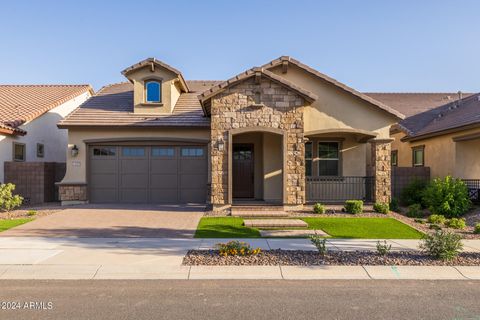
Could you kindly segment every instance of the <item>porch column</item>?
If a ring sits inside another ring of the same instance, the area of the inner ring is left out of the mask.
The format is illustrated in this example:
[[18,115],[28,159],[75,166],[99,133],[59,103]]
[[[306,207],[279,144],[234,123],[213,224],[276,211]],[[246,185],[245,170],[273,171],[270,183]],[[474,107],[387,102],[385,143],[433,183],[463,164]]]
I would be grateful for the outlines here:
[[391,199],[391,163],[390,159],[391,155],[391,143],[394,139],[376,139],[370,140],[371,148],[371,169],[370,174],[374,176],[373,187],[373,197],[375,202],[389,203]]

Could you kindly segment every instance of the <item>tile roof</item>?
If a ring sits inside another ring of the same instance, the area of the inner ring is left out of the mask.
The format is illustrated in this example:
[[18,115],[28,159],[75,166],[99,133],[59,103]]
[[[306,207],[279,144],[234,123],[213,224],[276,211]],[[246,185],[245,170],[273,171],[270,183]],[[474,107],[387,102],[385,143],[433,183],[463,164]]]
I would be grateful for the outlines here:
[[179,126],[206,127],[210,127],[210,120],[204,116],[203,111],[197,96],[199,92],[210,87],[213,83],[210,81],[189,81],[190,91],[197,90],[197,91],[181,94],[171,114],[145,114],[133,113],[133,85],[128,82],[114,84],[103,87],[96,95],[88,100],[75,110],[65,119],[58,124],[60,128],[75,126],[104,126],[117,127],[121,126],[140,127],[175,127]]
[[0,123],[3,129],[11,128],[16,130],[17,134],[23,131],[17,127],[42,115],[52,109],[86,92],[94,93],[90,85],[0,85]]
[[264,68],[268,69],[272,67],[278,66],[283,64],[284,62],[293,64],[302,69],[322,79],[347,92],[395,116],[400,119],[406,118],[403,114],[395,109],[383,103],[348,86],[318,71],[306,65],[295,59],[288,56],[282,56],[262,66]]
[[454,101],[424,112],[412,116],[405,119],[398,124],[398,127],[408,133],[404,140],[412,140],[429,136],[443,134],[446,130],[458,129],[470,125],[475,125],[480,124],[480,94],[474,94],[460,100]]
[[[380,101],[402,113],[407,117],[426,111],[445,104],[459,99],[459,93],[392,93],[394,92],[385,93],[365,92],[364,94],[376,100]],[[473,94],[471,93],[462,93],[462,97],[467,97]]]

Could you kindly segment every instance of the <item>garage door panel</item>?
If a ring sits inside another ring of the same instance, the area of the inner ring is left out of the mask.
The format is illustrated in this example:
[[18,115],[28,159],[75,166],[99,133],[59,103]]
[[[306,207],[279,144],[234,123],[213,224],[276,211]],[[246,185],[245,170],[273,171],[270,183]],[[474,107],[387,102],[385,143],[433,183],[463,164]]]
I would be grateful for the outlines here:
[[180,172],[183,174],[196,174],[207,171],[206,170],[206,162],[204,158],[195,158],[191,159],[181,159],[180,164]]
[[95,187],[98,188],[111,188],[115,189],[117,186],[117,176],[114,174],[93,174],[90,180],[90,184]]
[[185,203],[200,203],[205,202],[206,195],[206,191],[205,188],[201,188],[203,189],[180,189],[180,202]]
[[181,175],[180,176],[180,188],[205,188],[206,182],[206,175],[195,175],[191,174],[189,175],[183,174]]
[[152,174],[176,174],[177,170],[177,159],[152,159],[151,162],[151,169],[150,169]]
[[109,203],[116,202],[117,200],[117,189],[115,188],[108,188],[110,189],[102,188],[93,188],[90,193],[90,201],[94,203]]
[[150,182],[150,186],[153,188],[175,188],[175,190],[178,186],[178,178],[176,174],[161,175],[157,174],[152,174],[151,177]]
[[148,185],[148,175],[146,174],[141,175],[139,174],[122,174],[121,179],[120,188],[142,188],[147,189]]
[[120,196],[121,202],[128,203],[147,203],[148,201],[147,193],[147,189],[141,189],[125,188],[120,190]]
[[116,165],[117,164],[115,159],[113,160],[104,160],[92,159],[91,173],[96,174],[105,173],[116,174],[117,170]]
[[148,174],[149,170],[148,161],[147,159],[122,159],[121,162],[121,173],[132,173],[134,174],[139,173],[143,173]]
[[165,189],[161,188],[163,189],[151,189],[150,192],[150,201],[153,203],[174,203],[178,202],[178,193],[176,188],[174,189]]

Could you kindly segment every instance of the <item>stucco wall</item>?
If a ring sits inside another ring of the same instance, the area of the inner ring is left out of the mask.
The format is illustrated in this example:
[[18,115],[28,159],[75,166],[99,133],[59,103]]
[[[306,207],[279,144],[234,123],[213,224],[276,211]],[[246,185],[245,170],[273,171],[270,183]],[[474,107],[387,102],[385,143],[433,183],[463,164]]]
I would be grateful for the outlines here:
[[464,142],[454,142],[453,138],[465,135],[480,133],[480,129],[471,129],[463,131],[411,142],[401,142],[400,138],[406,135],[402,133],[397,133],[392,136],[396,139],[392,144],[392,150],[398,150],[398,166],[405,167],[412,167],[412,148],[418,146],[424,145],[425,166],[431,167],[431,178],[442,177],[448,175],[452,175],[464,178],[480,179],[480,168],[475,163],[474,159],[479,159],[480,148],[480,144],[479,140],[473,141],[468,143]]
[[[66,162],[66,155],[65,151],[67,146],[67,130],[57,128],[57,123],[81,104],[91,95],[87,92],[49,111],[41,116],[32,121],[28,122],[20,127],[28,132],[25,136],[6,136],[0,135],[0,182],[4,182],[4,169],[3,165],[4,161],[13,161],[12,153],[13,149],[12,145],[13,141],[26,144],[26,161],[31,162]],[[38,158],[36,152],[37,143],[44,143],[44,158]]]
[[266,202],[281,202],[282,200],[282,159],[282,136],[264,133],[264,146],[263,151],[264,165],[263,169],[264,185],[264,192],[263,197]]
[[375,106],[354,96],[351,94],[293,65],[289,65],[287,73],[283,73],[281,67],[276,67],[269,70],[285,78],[299,86],[317,95],[319,99],[315,101],[309,106],[306,107],[304,112],[305,126],[304,124],[306,134],[311,131],[338,128],[359,129],[378,133],[377,138],[382,139],[389,138],[389,130],[391,125],[395,124],[398,120],[395,116],[391,115]]
[[[87,183],[87,172],[86,168],[87,160],[87,148],[84,140],[105,139],[121,139],[125,138],[130,139],[149,139],[153,138],[157,139],[204,139],[208,140],[210,136],[210,131],[208,128],[202,129],[167,129],[155,129],[151,128],[147,129],[123,129],[114,128],[110,129],[69,129],[68,136],[68,144],[69,148],[66,152],[67,156],[67,173],[62,183]],[[79,154],[75,157],[71,157],[70,148],[75,144],[79,149]],[[112,145],[116,143],[110,143]]]

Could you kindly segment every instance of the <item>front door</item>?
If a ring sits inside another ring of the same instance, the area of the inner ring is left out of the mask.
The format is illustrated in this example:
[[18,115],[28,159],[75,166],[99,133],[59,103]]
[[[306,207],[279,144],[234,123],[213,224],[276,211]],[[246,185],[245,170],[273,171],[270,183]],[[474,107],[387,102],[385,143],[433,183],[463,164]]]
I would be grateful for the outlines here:
[[233,144],[233,152],[232,156],[233,162],[232,175],[233,179],[232,184],[233,184],[233,188],[232,192],[233,198],[254,198],[254,161],[253,144]]

